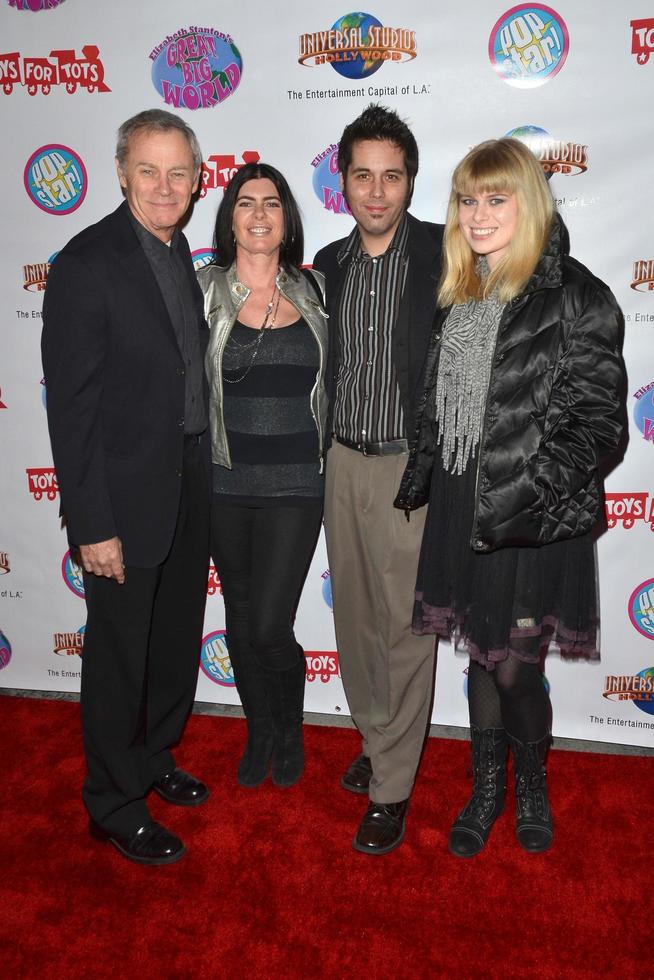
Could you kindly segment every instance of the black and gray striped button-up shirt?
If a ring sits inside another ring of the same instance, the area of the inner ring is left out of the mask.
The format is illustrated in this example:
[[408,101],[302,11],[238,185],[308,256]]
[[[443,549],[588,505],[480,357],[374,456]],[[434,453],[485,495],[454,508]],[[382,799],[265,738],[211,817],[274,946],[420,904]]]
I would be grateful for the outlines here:
[[341,265],[349,260],[349,267],[344,280],[339,309],[339,367],[334,406],[334,433],[351,442],[386,442],[405,437],[405,429],[399,389],[392,359],[392,331],[399,309],[407,273],[408,222],[405,214],[385,254],[372,257],[362,250],[359,230],[355,228],[339,252],[338,260]]

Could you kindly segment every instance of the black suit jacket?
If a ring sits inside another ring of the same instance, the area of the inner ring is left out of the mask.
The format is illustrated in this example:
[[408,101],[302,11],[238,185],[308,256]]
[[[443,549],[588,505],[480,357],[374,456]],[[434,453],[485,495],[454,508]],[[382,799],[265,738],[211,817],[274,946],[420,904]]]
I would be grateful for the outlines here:
[[[172,541],[180,500],[184,429],[184,363],[167,309],[149,262],[130,221],[127,202],[117,210],[73,238],[58,255],[48,276],[43,309],[42,355],[47,395],[48,420],[55,465],[70,542],[75,545],[94,543],[118,536],[122,539],[124,563],[149,568],[163,561]],[[202,356],[206,348],[208,330],[203,313],[203,299],[194,271],[187,240],[181,235],[180,248],[195,295]]]
[[[409,214],[408,258],[409,264],[402,299],[392,334],[392,353],[404,415],[407,438],[412,438],[416,391],[426,353],[431,327],[437,307],[436,298],[440,270],[443,226],[418,220]],[[329,350],[327,370],[328,391],[330,396],[330,409],[327,432],[332,432],[333,400],[338,379],[340,355],[340,337],[339,310],[341,293],[348,267],[348,260],[339,265],[337,257],[346,239],[341,239],[320,250],[314,258],[314,268],[324,273],[326,278],[326,308],[329,315]]]

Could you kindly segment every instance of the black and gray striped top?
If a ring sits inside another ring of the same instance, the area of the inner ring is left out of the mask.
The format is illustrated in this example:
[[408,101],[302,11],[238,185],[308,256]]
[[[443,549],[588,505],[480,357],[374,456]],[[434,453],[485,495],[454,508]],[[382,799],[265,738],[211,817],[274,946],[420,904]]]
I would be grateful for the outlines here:
[[362,251],[358,228],[354,229],[338,256],[340,264],[351,258],[342,289],[339,312],[339,369],[334,408],[334,433],[352,442],[381,442],[404,438],[405,430],[399,389],[392,359],[392,331],[398,312],[405,283],[408,260],[407,251],[408,223],[405,215],[399,226],[388,249],[381,255],[373,257]]
[[227,501],[244,504],[282,505],[323,496],[324,479],[320,471],[318,431],[310,408],[310,393],[315,383],[319,364],[319,348],[304,318],[288,326],[265,331],[250,367],[259,332],[236,321],[226,345],[223,360],[223,412],[233,469],[213,465],[213,490]]

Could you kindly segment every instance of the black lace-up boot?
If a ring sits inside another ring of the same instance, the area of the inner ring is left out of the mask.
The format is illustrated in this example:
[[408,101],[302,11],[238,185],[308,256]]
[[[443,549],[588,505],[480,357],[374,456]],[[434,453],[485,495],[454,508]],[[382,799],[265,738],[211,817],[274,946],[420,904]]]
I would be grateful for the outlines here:
[[473,792],[470,799],[453,824],[449,839],[449,851],[459,857],[471,857],[480,852],[485,844],[493,824],[503,810],[505,801],[507,740],[505,730],[495,728],[482,730],[471,725],[472,764],[473,768]]
[[516,831],[519,843],[525,850],[535,853],[547,850],[551,845],[553,838],[553,825],[547,789],[544,761],[550,739],[549,734],[535,742],[524,743],[512,736],[508,736],[513,754],[517,813]]

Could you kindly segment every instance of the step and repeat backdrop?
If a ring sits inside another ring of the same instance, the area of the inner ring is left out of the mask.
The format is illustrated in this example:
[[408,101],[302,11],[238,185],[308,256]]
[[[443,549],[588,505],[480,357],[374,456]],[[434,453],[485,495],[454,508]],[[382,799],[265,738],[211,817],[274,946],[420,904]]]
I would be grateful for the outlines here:
[[[553,701],[555,735],[654,746],[654,196],[651,189],[654,140],[650,109],[654,86],[654,5],[643,0],[552,0],[554,6],[500,0],[373,2],[363,11],[347,9],[341,1],[187,0],[0,0],[0,115],[3,138],[0,264],[0,688],[78,691],[86,620],[82,581],[59,523],[59,497],[46,426],[47,383],[40,362],[41,305],[50,265],[66,240],[116,207],[122,197],[114,169],[115,133],[122,120],[147,107],[175,110],[197,131],[203,152],[202,188],[186,230],[198,269],[209,260],[215,210],[233,173],[247,161],[266,160],[285,172],[300,205],[305,225],[308,264],[320,245],[349,233],[353,222],[339,188],[335,153],[342,128],[372,100],[394,108],[410,123],[419,142],[421,162],[412,209],[419,218],[443,221],[452,168],[467,150],[482,139],[510,134],[527,141],[548,175],[557,205],[570,231],[573,254],[611,285],[624,311],[630,436],[626,457],[607,482],[608,529],[599,542],[603,658],[599,664],[562,662],[555,651],[545,663]],[[307,711],[347,713],[333,631],[329,567],[322,539],[310,570],[297,617],[297,633],[307,655]],[[226,645],[220,581],[210,569],[204,639],[199,662],[197,700],[238,704]],[[441,644],[433,721],[444,724],[467,725],[466,658]]]

